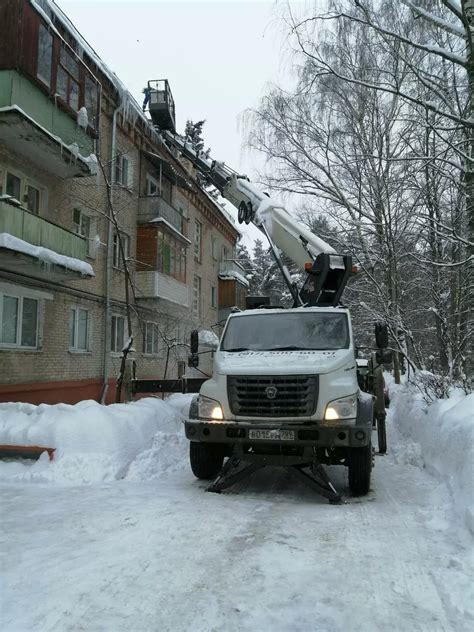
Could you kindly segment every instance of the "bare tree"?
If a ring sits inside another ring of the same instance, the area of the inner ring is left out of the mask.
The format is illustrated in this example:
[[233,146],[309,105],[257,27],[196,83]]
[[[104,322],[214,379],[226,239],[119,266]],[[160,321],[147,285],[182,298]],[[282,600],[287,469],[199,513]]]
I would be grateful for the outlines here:
[[471,200],[471,98],[467,79],[471,53],[467,13],[450,0],[429,3],[430,11],[420,2],[377,1],[332,2],[330,12],[297,17],[288,11],[287,21],[294,40],[298,83],[292,94],[274,87],[250,116],[249,144],[266,154],[268,168],[263,178],[274,189],[302,195],[314,202],[309,206],[330,219],[331,235],[342,250],[351,252],[359,261],[364,274],[351,287],[347,296],[358,310],[363,327],[369,318],[383,318],[389,325],[397,348],[417,366],[423,366],[435,332],[440,366],[447,373],[458,375],[465,369],[469,297],[466,281],[471,245],[466,235]]

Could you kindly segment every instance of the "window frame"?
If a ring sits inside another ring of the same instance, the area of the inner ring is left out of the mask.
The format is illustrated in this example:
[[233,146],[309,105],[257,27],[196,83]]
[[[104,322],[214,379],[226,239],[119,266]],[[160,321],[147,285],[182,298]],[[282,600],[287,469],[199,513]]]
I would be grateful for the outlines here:
[[[40,326],[41,328],[40,313],[41,299],[33,296],[29,296],[28,293],[22,293],[8,290],[6,291],[0,289],[0,350],[22,350],[37,351],[40,346]],[[18,301],[16,313],[16,320],[15,343],[3,342],[2,338],[3,334],[3,309],[5,297],[13,298]],[[21,344],[23,333],[23,323],[24,303],[25,299],[36,302],[35,331],[35,346]]]
[[[92,258],[96,257],[93,234],[97,232],[97,224],[95,218],[88,213],[77,207],[74,207],[72,212],[73,216],[73,232],[86,240],[87,244],[87,257]],[[78,223],[77,224],[75,216],[76,212],[80,214]],[[83,228],[84,224],[88,227],[85,231]]]
[[122,231],[117,232],[115,229],[113,233],[112,256],[112,264],[114,269],[124,272],[123,262],[121,254],[118,236],[122,237],[122,244],[123,246],[125,259],[127,264],[130,257],[130,253],[131,239],[129,235]]
[[[40,81],[49,89],[51,88],[53,71],[54,57],[54,37],[50,30],[40,20],[38,30],[38,40],[36,54],[36,78]],[[49,68],[49,80],[40,72],[39,64],[40,60],[40,47],[41,35],[42,33],[46,34],[49,38],[49,44],[48,49],[50,49]]]
[[182,283],[186,284],[187,272],[187,247],[181,240],[177,238],[169,231],[159,227],[156,234],[157,241],[156,262],[156,271],[172,278]]
[[[74,306],[70,308],[70,326],[69,351],[76,353],[90,353],[91,349],[90,341],[91,339],[91,322],[92,322],[90,309],[79,306]],[[86,312],[86,347],[78,347],[79,335],[79,312]],[[71,342],[71,318],[74,313],[74,319],[73,317],[74,324],[73,339]]]
[[[202,278],[198,275],[194,274],[193,281],[193,291],[192,312],[193,316],[199,320],[201,319],[202,311]],[[195,285],[197,280],[197,286]]]
[[116,156],[115,163],[115,171],[114,180],[115,184],[128,190],[131,191],[133,184],[133,169],[131,161],[129,157],[126,153],[121,153]]
[[[146,321],[144,324],[143,351],[143,356],[151,357],[158,356],[160,352],[160,339],[159,328],[158,324],[152,321]],[[150,327],[152,332],[151,341],[151,351],[148,350],[148,333]]]
[[[55,92],[57,96],[68,108],[77,113],[81,106],[81,65],[76,53],[63,41],[60,44],[56,70],[56,81]],[[66,78],[66,95],[58,93],[58,85],[60,73],[64,74]],[[72,103],[71,95],[73,95],[72,86],[77,86],[77,104]],[[75,65],[77,72],[75,75],[71,67],[71,63]]]
[[193,245],[194,253],[194,257],[196,261],[201,262],[202,260],[202,224],[199,220],[195,218],[194,242],[194,247]]
[[217,261],[218,259],[218,241],[217,237],[213,236],[211,239],[211,255],[213,260]]
[[[123,351],[125,344],[127,336],[127,330],[126,319],[124,315],[118,314],[112,314],[110,322],[110,345],[109,352],[115,354],[121,355]],[[118,331],[117,326],[115,323],[115,332],[114,331],[114,320],[117,324],[118,319],[119,320],[123,321],[123,339],[117,350],[117,335]],[[113,334],[115,333],[115,336]]]
[[218,303],[218,298],[217,287],[215,286],[211,286],[210,296],[210,300],[211,308],[216,309],[217,309]]
[[[146,175],[146,191],[145,195],[148,197],[159,197],[160,195],[160,190],[159,181],[150,174],[148,172]],[[154,193],[150,192],[150,185],[153,185],[156,189],[156,193]]]
[[[36,216],[41,216],[42,210],[46,203],[47,195],[46,189],[40,185],[37,181],[31,178],[24,173],[7,164],[0,164],[0,192],[9,195],[7,192],[7,187],[8,175],[12,176],[20,181],[20,194],[19,199],[12,195],[13,199],[18,199],[20,206]],[[28,208],[28,187],[34,188],[39,193],[38,204],[38,208],[37,212]]]

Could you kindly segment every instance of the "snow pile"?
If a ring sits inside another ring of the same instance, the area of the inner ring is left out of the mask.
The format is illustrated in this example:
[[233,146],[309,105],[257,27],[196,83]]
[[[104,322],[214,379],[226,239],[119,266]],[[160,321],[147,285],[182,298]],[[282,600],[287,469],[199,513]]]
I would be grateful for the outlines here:
[[33,245],[8,233],[0,233],[0,248],[5,248],[37,258],[46,263],[58,265],[80,273],[85,276],[95,276],[92,266],[89,263],[57,253],[49,249]]
[[212,349],[217,349],[219,345],[219,339],[215,332],[208,330],[200,330],[198,333],[199,345],[205,347]]
[[56,449],[53,462],[49,461],[45,452],[38,461],[13,461],[9,459],[0,462],[0,481],[30,482],[62,484],[84,484],[128,478],[142,480],[156,476],[168,470],[187,466],[187,443],[182,426],[183,419],[188,409],[191,396],[187,395],[169,403],[156,398],[147,398],[132,403],[103,406],[92,400],[82,401],[75,405],[60,404],[52,405],[42,404],[38,406],[21,403],[0,404],[0,444],[51,447]]
[[87,130],[89,124],[88,113],[86,107],[83,106],[78,110],[77,115],[77,125],[85,130]]
[[414,443],[408,445],[402,454],[395,454],[397,460],[413,465],[421,465],[431,474],[447,484],[452,496],[456,513],[460,520],[474,533],[474,496],[473,492],[474,470],[474,394],[466,395],[458,390],[454,391],[448,399],[440,399],[428,405],[424,402],[422,394],[413,384],[395,385],[390,377],[386,376],[391,398],[390,415],[396,427]]
[[249,281],[243,275],[236,271],[231,269],[224,269],[224,271],[218,275],[221,280],[236,280],[246,287],[249,287]]

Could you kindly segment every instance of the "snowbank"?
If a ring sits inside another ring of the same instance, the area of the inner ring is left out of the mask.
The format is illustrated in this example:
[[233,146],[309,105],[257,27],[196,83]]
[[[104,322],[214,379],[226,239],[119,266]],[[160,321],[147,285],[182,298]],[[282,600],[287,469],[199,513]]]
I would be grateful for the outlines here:
[[474,496],[473,492],[474,468],[474,394],[466,395],[456,390],[449,399],[439,400],[427,406],[419,390],[412,384],[396,386],[391,378],[385,379],[389,387],[391,399],[390,415],[396,427],[414,443],[408,447],[404,458],[411,464],[421,464],[428,472],[447,484],[452,496],[457,517],[474,533]]
[[147,398],[132,403],[103,406],[92,400],[83,401],[75,405],[60,404],[54,405],[35,405],[20,403],[0,404],[0,444],[52,447],[56,449],[53,462],[49,462],[46,452],[38,461],[0,460],[0,481],[14,481],[62,484],[84,484],[128,478],[135,480],[153,478],[167,470],[186,467],[188,444],[181,424],[188,409],[191,396],[187,395],[165,401],[155,398]]

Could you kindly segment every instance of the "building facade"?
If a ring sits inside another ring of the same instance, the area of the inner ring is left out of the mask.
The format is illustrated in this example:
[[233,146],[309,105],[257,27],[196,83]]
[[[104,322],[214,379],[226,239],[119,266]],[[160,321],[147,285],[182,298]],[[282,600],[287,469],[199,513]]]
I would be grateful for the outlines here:
[[[185,369],[190,331],[196,328],[218,331],[232,306],[242,307],[248,283],[233,255],[239,233],[230,217],[200,186],[191,167],[169,149],[135,100],[54,4],[29,0],[5,0],[0,7],[0,19],[6,35],[0,42],[0,401],[73,402],[88,398],[112,402],[123,349],[132,335],[138,377],[175,377]],[[203,356],[202,371],[210,370],[210,357]]]

